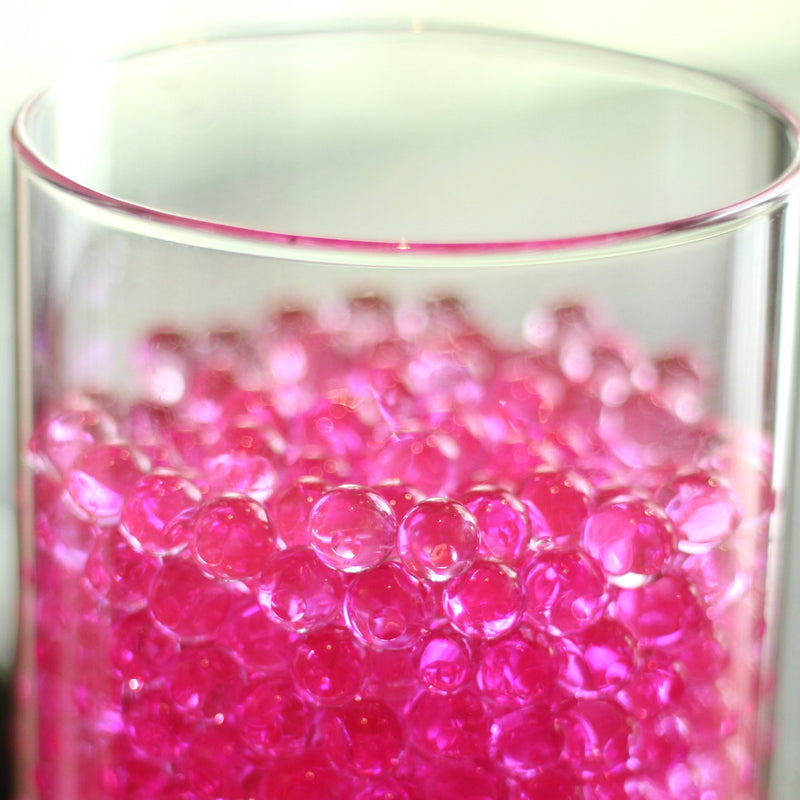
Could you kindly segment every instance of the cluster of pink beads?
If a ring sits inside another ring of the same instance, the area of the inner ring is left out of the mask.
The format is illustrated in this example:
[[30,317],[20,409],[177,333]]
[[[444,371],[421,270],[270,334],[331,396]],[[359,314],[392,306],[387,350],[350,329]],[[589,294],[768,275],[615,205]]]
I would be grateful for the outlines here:
[[224,328],[194,336],[167,328],[150,335],[137,355],[135,400],[88,393],[51,407],[39,419],[30,454],[35,471],[39,777],[43,798],[290,800],[728,800],[743,797],[752,786],[766,526],[771,506],[768,448],[715,420],[706,409],[709,379],[692,356],[676,353],[653,359],[578,304],[532,312],[521,344],[493,337],[454,299],[394,305],[367,295],[320,311],[283,308],[251,330]]

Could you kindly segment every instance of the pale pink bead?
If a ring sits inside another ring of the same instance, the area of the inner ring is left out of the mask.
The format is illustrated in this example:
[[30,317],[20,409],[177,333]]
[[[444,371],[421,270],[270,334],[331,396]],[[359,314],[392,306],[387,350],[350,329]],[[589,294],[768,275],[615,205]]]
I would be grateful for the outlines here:
[[307,634],[298,642],[292,659],[291,672],[295,685],[308,700],[317,705],[330,707],[339,705],[355,698],[364,681],[364,659],[362,647],[354,641],[352,634],[346,629],[338,627],[326,627]]
[[390,505],[377,493],[359,485],[342,485],[323,495],[314,506],[309,517],[310,543],[319,558],[330,567],[347,572],[359,572],[375,567],[388,557],[394,546],[398,524]]
[[278,549],[274,531],[262,505],[250,498],[241,495],[227,494],[205,503],[197,512],[192,523],[193,531],[192,552],[203,570],[220,579],[245,580],[258,577],[268,557]]
[[591,504],[591,488],[588,482],[574,471],[568,470],[538,469],[526,477],[520,485],[518,495],[529,510],[534,539],[547,539],[558,545],[576,544],[580,542],[582,532]]
[[406,732],[412,744],[420,751],[430,756],[469,760],[481,759],[487,755],[491,720],[477,692],[469,687],[459,692],[447,694],[424,691],[417,697],[406,712]]
[[564,758],[576,772],[589,780],[605,779],[605,777],[623,772],[630,754],[631,741],[634,729],[633,723],[622,707],[611,699],[586,699],[574,700],[558,712],[557,723],[564,736]]
[[596,561],[578,549],[568,548],[558,548],[537,553],[530,560],[522,575],[523,583],[526,591],[525,612],[530,621],[541,627],[548,628],[558,633],[572,633],[587,627],[600,618],[608,603],[608,593],[602,570]]
[[137,692],[126,692],[122,699],[122,711],[130,737],[138,751],[152,758],[172,761],[185,746],[184,735],[184,720],[180,711],[174,707],[165,687],[161,685],[156,685]]
[[742,518],[742,510],[732,489],[723,478],[701,470],[679,473],[659,494],[659,499],[678,532],[678,546],[683,552],[696,553],[708,551],[717,545],[736,529]]
[[151,585],[160,565],[158,560],[148,555],[137,553],[115,528],[97,536],[87,558],[85,569],[86,578],[98,596],[116,608],[129,612],[142,608],[146,605]]
[[417,673],[421,682],[431,690],[441,692],[452,692],[461,688],[470,677],[473,671],[469,646],[460,636],[444,633],[435,633],[419,642],[416,649]]
[[326,624],[339,614],[344,596],[344,587],[340,573],[323,564],[311,549],[302,547],[293,547],[277,553],[270,558],[263,568],[258,589],[258,601],[268,616],[280,625],[292,631],[305,632]]
[[225,620],[231,603],[231,596],[225,587],[204,576],[193,564],[176,557],[166,561],[155,577],[150,590],[149,607],[151,615],[163,628],[181,640],[189,642],[208,640],[214,637]]
[[201,644],[192,646],[184,646],[170,670],[168,690],[173,703],[187,715],[208,720],[220,724],[233,710],[241,694],[243,683],[242,669],[231,656],[214,645]]
[[[53,556],[64,570],[81,572],[97,536],[104,535],[104,530],[87,520],[76,517],[68,499],[61,496],[60,488],[42,476],[37,476],[35,495],[37,510],[35,528],[37,547],[44,549]],[[54,489],[55,497],[50,505],[44,495]]]
[[517,628],[522,617],[524,602],[523,591],[516,573],[509,568],[494,562],[478,561],[465,572],[446,585],[443,598],[443,609],[454,628],[466,636],[483,639],[495,639]]
[[276,534],[281,545],[285,547],[310,544],[308,522],[313,506],[332,487],[327,481],[311,476],[305,476],[294,481],[278,491],[268,502],[269,511],[275,526]]
[[178,473],[165,470],[156,470],[142,477],[123,503],[120,518],[120,531],[135,549],[158,556],[173,554],[180,551],[186,545],[186,541],[176,541],[168,535],[170,523],[181,514],[197,507],[202,499],[202,494],[196,485]]
[[684,692],[685,680],[675,662],[661,651],[656,650],[651,652],[641,660],[637,668],[617,693],[617,699],[628,712],[639,719],[655,716],[665,710],[675,707]]
[[414,487],[408,486],[396,480],[379,483],[372,488],[384,497],[392,508],[395,514],[396,520],[401,520],[410,509],[424,499],[423,493]]
[[350,787],[350,778],[342,774],[330,764],[324,751],[319,747],[308,747],[297,756],[273,762],[273,768],[264,775],[260,793],[256,794],[255,800],[337,800],[347,798]]
[[531,525],[527,509],[517,497],[507,490],[492,485],[483,485],[471,488],[459,498],[464,505],[474,516],[480,532],[480,542],[479,553],[482,558],[499,561],[512,566],[517,565],[527,551],[531,537]]
[[123,443],[105,443],[91,445],[83,450],[66,477],[66,487],[70,498],[80,512],[99,524],[108,525],[117,522],[126,497],[149,468],[149,462],[142,454]]
[[141,345],[136,354],[137,377],[141,391],[150,399],[158,402],[171,404],[179,401],[185,393],[191,358],[191,346],[187,337],[178,330],[163,328],[150,334]]
[[657,646],[671,645],[694,633],[707,619],[705,612],[693,588],[687,579],[681,575],[666,574],[641,587],[620,590],[615,601],[615,613],[618,619],[626,625],[642,643]]
[[[320,448],[327,452],[344,457],[358,457],[364,450],[370,438],[370,431],[354,406],[344,402],[337,402],[323,397],[305,414],[297,417],[291,421],[288,436],[292,442],[301,442],[307,446]],[[360,401],[354,400],[353,405],[358,406]]]
[[584,542],[587,552],[600,563],[613,582],[629,586],[640,584],[663,571],[675,553],[676,537],[673,523],[660,508],[644,500],[629,496],[622,496],[601,504],[588,518],[584,531]]
[[358,775],[378,776],[392,772],[398,763],[405,745],[401,726],[394,712],[385,704],[374,698],[355,699],[336,709],[327,709],[324,715],[321,732],[324,737],[326,753],[332,764],[343,771]]
[[490,752],[493,758],[510,774],[522,777],[528,777],[556,764],[560,758],[563,745],[563,736],[548,706],[530,705],[496,716],[491,725]]
[[[188,729],[185,734],[184,747],[178,758],[171,762],[176,774],[184,775],[188,785],[199,797],[210,798],[232,797],[239,788],[239,775],[243,773],[247,765],[236,728],[231,725],[224,724]],[[225,765],[224,769],[219,768],[221,764]]]
[[546,634],[523,628],[516,633],[482,645],[479,654],[477,677],[478,684],[485,697],[494,704],[503,708],[513,708],[547,700],[553,694],[563,658],[552,640]]
[[243,697],[236,716],[236,732],[247,750],[259,758],[285,758],[302,754],[309,743],[312,727],[312,712],[289,680],[282,677],[272,677],[249,686]]
[[479,550],[479,530],[475,518],[461,503],[443,498],[429,498],[414,506],[403,518],[397,531],[397,551],[406,569],[419,578],[438,582],[448,580],[465,572],[474,562]]
[[210,486],[219,491],[240,493],[248,496],[262,503],[269,499],[274,492],[278,481],[278,473],[271,459],[263,455],[242,453],[234,451],[214,456],[204,461],[204,478]]
[[369,571],[356,575],[348,587],[344,607],[345,618],[349,627],[358,638],[370,647],[395,650],[410,646],[432,622],[433,606],[430,591],[425,584],[408,574],[397,564],[389,562]]

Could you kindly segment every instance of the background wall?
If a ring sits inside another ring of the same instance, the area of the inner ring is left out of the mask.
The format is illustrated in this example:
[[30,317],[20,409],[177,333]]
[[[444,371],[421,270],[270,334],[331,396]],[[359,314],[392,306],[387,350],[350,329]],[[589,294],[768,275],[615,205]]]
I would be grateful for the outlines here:
[[[6,0],[0,32],[0,120],[7,131],[17,107],[32,93],[47,85],[60,71],[75,64],[168,43],[228,32],[263,29],[281,23],[326,18],[389,16],[396,19],[426,18],[509,27],[634,51],[728,74],[762,89],[800,112],[800,3],[796,0],[696,0],[687,3],[676,0],[495,0],[347,0],[142,0],[132,3],[114,3],[107,0],[25,0]],[[13,435],[12,208],[10,148],[5,134],[0,140],[0,565],[0,669],[8,667],[13,657],[16,579],[13,519]],[[792,800],[800,796],[800,694],[792,685],[800,667],[800,635],[799,614],[790,611],[784,636],[784,678],[780,699],[776,800]],[[790,552],[789,609],[800,609],[800,542]]]

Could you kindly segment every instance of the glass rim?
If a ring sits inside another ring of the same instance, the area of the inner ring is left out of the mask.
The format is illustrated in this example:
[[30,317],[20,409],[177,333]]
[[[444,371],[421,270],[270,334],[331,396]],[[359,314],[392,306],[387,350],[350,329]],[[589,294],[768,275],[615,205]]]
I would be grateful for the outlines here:
[[18,111],[11,128],[12,147],[17,157],[44,181],[103,211],[118,214],[144,224],[241,243],[233,251],[263,246],[291,253],[296,260],[302,250],[315,260],[322,252],[343,254],[425,256],[517,256],[553,259],[576,258],[583,252],[647,249],[674,237],[692,240],[742,225],[751,218],[784,201],[800,182],[800,118],[780,101],[738,79],[662,59],[597,45],[501,28],[413,21],[409,24],[352,24],[345,27],[319,25],[199,39],[156,47],[103,61],[103,65],[118,69],[148,57],[216,46],[293,36],[320,36],[350,34],[462,34],[559,46],[598,56],[612,57],[648,69],[688,81],[701,81],[717,93],[706,92],[711,99],[722,100],[724,93],[754,107],[781,127],[792,152],[788,163],[775,179],[755,192],[734,202],[694,214],[645,225],[571,236],[481,241],[429,241],[366,239],[299,234],[235,224],[161,209],[104,192],[70,177],[47,158],[34,142],[28,128],[30,116],[44,99],[58,91],[59,80],[29,98]]

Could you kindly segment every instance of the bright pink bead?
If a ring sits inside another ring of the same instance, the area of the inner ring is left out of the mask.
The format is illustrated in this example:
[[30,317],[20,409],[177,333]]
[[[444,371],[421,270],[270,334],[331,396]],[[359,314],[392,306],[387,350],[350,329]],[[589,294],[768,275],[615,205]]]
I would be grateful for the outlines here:
[[395,544],[397,525],[394,513],[388,503],[377,493],[364,487],[355,485],[342,485],[326,493],[314,506],[309,517],[310,544],[321,560],[330,567],[347,572],[358,572],[375,567],[388,557]]
[[184,776],[189,787],[201,797],[208,798],[232,797],[237,790],[240,782],[239,775],[243,773],[247,765],[235,727],[227,724],[190,729],[185,733],[185,748],[172,764],[175,773]]
[[194,516],[192,551],[200,566],[214,577],[235,580],[248,580],[259,575],[268,557],[276,551],[277,547],[274,531],[263,507],[255,501],[244,496],[231,494],[221,496],[203,505]]
[[191,357],[191,344],[186,336],[178,330],[163,328],[150,334],[141,345],[136,354],[136,362],[139,385],[144,394],[150,399],[158,402],[171,404],[179,401],[185,393]]
[[[104,529],[76,516],[68,499],[56,494],[51,505],[45,498],[43,481],[50,481],[38,475],[35,496],[37,509],[35,528],[37,546],[49,552],[58,562],[64,570],[82,572],[88,556],[97,536],[105,535]],[[47,486],[48,491],[55,486]]]
[[617,699],[628,712],[639,719],[651,717],[675,706],[684,692],[685,681],[674,661],[660,651],[653,651],[643,658],[629,679],[617,693]]
[[312,727],[312,712],[289,680],[281,677],[274,677],[254,684],[248,688],[237,711],[236,728],[239,737],[249,752],[260,758],[285,758],[302,754],[309,743]]
[[349,627],[358,638],[370,647],[395,650],[410,646],[431,623],[433,610],[430,592],[426,585],[405,572],[399,565],[389,562],[355,577],[348,586],[344,608],[345,618]]
[[644,500],[628,496],[623,496],[602,504],[589,516],[584,531],[584,541],[587,552],[600,562],[612,581],[621,585],[634,586],[642,583],[661,572],[675,554],[676,538],[673,524],[660,508]]
[[620,590],[615,603],[616,617],[627,626],[642,643],[655,646],[670,645],[691,635],[706,622],[707,618],[701,603],[687,579],[680,575],[666,574],[641,587]]
[[530,705],[496,716],[491,725],[490,754],[510,774],[522,777],[528,777],[556,764],[560,757],[563,745],[563,735],[559,729],[549,707]]
[[184,734],[184,718],[180,711],[174,707],[164,686],[156,686],[136,692],[128,692],[123,695],[122,704],[123,715],[131,741],[136,750],[150,757],[163,760],[172,760],[185,747]]
[[225,587],[207,578],[192,563],[176,558],[165,562],[154,578],[150,591],[149,604],[150,613],[161,626],[179,639],[189,642],[201,641],[213,638],[226,618],[231,602],[231,596]]
[[441,760],[435,764],[423,782],[423,798],[458,798],[458,800],[507,800],[508,796],[503,775],[490,771],[478,764],[465,764],[447,760]]
[[344,457],[357,456],[363,452],[370,438],[370,430],[353,406],[323,398],[316,403],[305,415],[295,418],[290,426],[288,437],[294,442],[300,441],[308,446],[320,448],[327,452]]
[[392,508],[395,514],[396,520],[401,520],[411,508],[424,499],[422,492],[415,488],[406,485],[396,480],[382,483],[372,487],[377,492],[382,495]]
[[229,452],[207,459],[204,464],[204,479],[218,491],[240,493],[248,496],[262,503],[269,499],[274,492],[278,481],[278,473],[271,459],[262,455],[237,452]]
[[558,724],[564,735],[564,758],[577,773],[590,780],[621,773],[626,768],[634,728],[631,720],[617,703],[609,699],[579,699],[570,703],[558,713]]
[[551,629],[558,633],[572,633],[587,627],[599,619],[608,603],[608,595],[604,576],[598,563],[580,550],[571,548],[559,548],[541,552],[532,557],[522,575],[526,595],[525,608],[527,617],[538,626]]
[[443,607],[446,615],[454,627],[466,636],[484,639],[495,639],[515,629],[522,618],[524,602],[523,592],[516,573],[509,568],[495,562],[479,561],[465,572],[447,584],[444,592]]
[[112,663],[125,682],[133,681],[135,686],[158,678],[168,670],[175,661],[179,650],[178,642],[155,625],[146,610],[141,610],[120,619],[114,626],[109,655]]
[[93,444],[84,450],[76,460],[66,479],[66,486],[69,496],[79,511],[100,524],[113,524],[118,520],[126,497],[134,488],[149,467],[148,461],[141,453],[122,443]]
[[160,563],[153,557],[135,552],[127,541],[115,530],[110,530],[97,537],[89,553],[85,568],[86,578],[97,594],[114,607],[129,612],[143,608],[146,604],[151,585]]
[[321,749],[309,747],[296,757],[276,760],[271,763],[268,773],[264,777],[261,792],[256,794],[255,800],[342,800],[349,797],[350,779],[331,766]]
[[[582,781],[568,767],[558,766],[546,768],[534,776],[517,780],[512,789],[511,800],[584,800]],[[627,798],[620,798],[620,800],[627,800]]]
[[406,713],[406,732],[412,744],[420,751],[428,756],[443,757],[462,760],[474,760],[484,758],[488,751],[490,719],[477,692],[469,687],[459,692],[447,694],[424,691],[414,700]]
[[344,596],[344,586],[340,574],[322,563],[310,548],[294,547],[277,553],[271,557],[262,570],[258,591],[258,602],[269,617],[283,627],[298,632],[305,632],[326,624],[339,614]]
[[527,551],[531,536],[531,526],[527,510],[520,500],[510,492],[495,486],[483,485],[472,488],[461,496],[461,501],[476,520],[480,533],[480,542],[479,553],[482,558],[501,562],[512,566],[518,564]]
[[522,629],[514,634],[483,645],[480,649],[477,676],[478,685],[486,698],[492,703],[503,708],[511,708],[528,705],[548,699],[553,694],[562,659],[553,641],[546,634],[526,629]]
[[558,545],[576,544],[580,542],[582,530],[591,505],[591,488],[587,481],[573,471],[565,470],[539,469],[526,477],[520,486],[518,496],[529,509],[534,539],[547,539]]
[[277,492],[267,503],[279,542],[285,547],[310,544],[308,522],[313,506],[332,487],[327,481],[311,476],[305,476],[294,481]]
[[337,627],[326,627],[307,634],[297,644],[292,661],[291,670],[295,685],[313,704],[324,706],[336,706],[354,699],[364,682],[364,659],[361,646],[356,643],[348,630]]
[[175,706],[189,716],[201,718],[220,724],[233,709],[241,693],[243,680],[242,669],[232,657],[215,645],[200,644],[183,648],[169,673],[169,693]]
[[561,679],[562,684],[573,692],[585,694],[606,694],[614,692],[631,678],[637,663],[637,643],[632,634],[621,623],[608,619],[603,619],[575,634],[563,643],[566,662]]
[[376,776],[390,773],[396,766],[404,748],[403,733],[399,721],[392,710],[379,700],[372,698],[354,700],[336,709],[328,709],[323,719],[322,730],[327,756],[336,767],[351,774]]
[[197,507],[203,496],[195,484],[176,472],[157,470],[143,476],[123,503],[120,519],[120,531],[135,549],[158,556],[174,554],[186,546],[186,541],[174,540],[169,537],[170,523],[181,514]]
[[478,553],[479,545],[479,531],[475,517],[459,502],[442,498],[430,498],[414,506],[403,518],[397,531],[397,550],[405,568],[419,578],[434,581],[446,581],[465,572],[473,563]]
[[677,530],[679,539],[678,546],[682,551],[692,553],[705,552],[716,546],[735,530],[742,518],[742,510],[730,486],[721,478],[704,471],[698,470],[679,474],[659,493],[659,499]]
[[414,800],[417,796],[415,791],[410,787],[406,787],[399,781],[389,776],[380,778],[378,781],[371,781],[360,788],[356,787],[356,794],[352,796],[352,800]]
[[421,682],[431,690],[441,692],[453,692],[462,687],[472,674],[471,652],[468,645],[461,637],[444,633],[435,633],[418,642],[416,655],[417,663],[417,673]]

